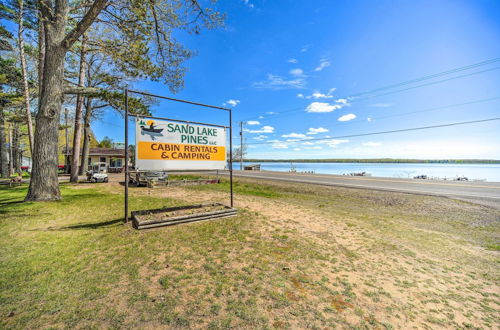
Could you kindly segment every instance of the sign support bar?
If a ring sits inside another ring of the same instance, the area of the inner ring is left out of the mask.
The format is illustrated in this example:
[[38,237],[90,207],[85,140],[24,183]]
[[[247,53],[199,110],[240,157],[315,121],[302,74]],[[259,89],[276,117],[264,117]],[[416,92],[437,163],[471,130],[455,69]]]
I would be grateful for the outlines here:
[[129,173],[129,158],[128,135],[128,123],[129,125],[128,116],[129,112],[128,107],[128,89],[125,89],[125,94],[124,92],[125,98],[125,142],[125,182],[124,180],[125,188],[125,211],[124,209],[125,215],[124,220],[126,224],[128,221],[128,213],[129,215],[128,208],[129,205],[128,200],[128,195]]
[[233,154],[232,149],[232,111],[233,110],[229,109],[229,117],[230,127],[229,142],[230,146],[229,161],[230,182],[230,205],[232,209],[233,207],[233,162],[232,158]]
[[[125,180],[124,184],[125,188],[125,198],[124,221],[126,224],[129,220],[129,200],[128,195],[129,191],[129,169],[128,162],[129,158],[128,137],[129,116],[136,117],[141,117],[190,123],[225,128],[229,128],[229,163],[230,185],[230,205],[232,209],[234,205],[233,188],[233,161],[232,138],[232,109],[195,102],[158,95],[132,90],[126,88],[124,92],[125,127],[124,131],[125,135]],[[128,92],[174,101],[199,106],[228,111],[229,113],[229,127],[220,125],[195,122],[149,116],[130,115],[128,107]]]

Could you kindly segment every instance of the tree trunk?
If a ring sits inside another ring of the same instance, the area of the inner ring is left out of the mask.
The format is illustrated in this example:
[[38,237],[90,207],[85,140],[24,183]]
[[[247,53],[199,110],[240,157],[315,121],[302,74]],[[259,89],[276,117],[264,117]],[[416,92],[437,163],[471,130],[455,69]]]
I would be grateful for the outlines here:
[[27,72],[27,68],[25,55],[24,50],[24,39],[23,32],[24,28],[23,26],[24,22],[23,17],[23,0],[19,0],[19,17],[18,30],[19,48],[21,64],[24,94],[28,132],[30,149],[31,153],[33,149],[33,128],[31,115],[30,102],[30,96],[28,83]]
[[38,81],[39,93],[38,92],[39,98],[42,92],[43,72],[44,63],[45,55],[45,38],[44,33],[45,33],[43,24],[42,23],[42,15],[40,10],[39,9],[38,19],[39,17],[38,30],[38,46],[39,50],[38,55]]
[[[77,95],[77,99],[75,113],[75,119],[74,134],[72,154],[72,160],[71,169],[70,182],[78,182],[79,165],[82,127],[83,105],[84,97],[83,95]],[[79,77],[78,84],[79,87],[84,87],[85,83],[86,63],[86,43],[87,39],[85,33],[82,38],[80,57]],[[84,166],[84,163],[81,163],[82,167]]]
[[44,60],[43,73],[43,79],[38,112],[36,118],[36,124],[33,154],[33,167],[29,190],[25,200],[32,201],[60,200],[60,194],[58,180],[58,132],[60,117],[60,112],[64,96],[63,92],[64,88],[64,62],[66,53],[66,49],[60,45],[64,35],[64,28],[67,24],[63,24],[56,30],[55,25],[48,34],[46,26],[45,35],[46,55]]
[[36,125],[33,152],[33,170],[29,189],[25,201],[60,200],[60,195],[57,172],[58,158],[58,132],[61,108],[64,96],[64,63],[66,53],[74,43],[90,26],[95,20],[99,14],[108,4],[108,0],[94,0],[87,12],[71,31],[66,36],[66,31],[69,9],[69,1],[55,1],[55,7],[52,1],[46,0],[39,0],[40,21],[43,25],[45,50],[43,59],[42,80],[39,99],[39,107],[36,117]]
[[21,156],[20,147],[20,137],[19,122],[15,121],[17,122],[13,122],[13,128],[11,146],[12,150],[12,154],[13,172],[16,173],[20,173],[21,171],[21,165],[20,160]]
[[83,175],[87,167],[88,160],[90,147],[90,133],[91,135],[90,127],[90,123],[92,112],[92,99],[89,97],[87,97],[86,102],[86,109],[84,119],[84,135],[82,155],[81,161],[81,165],[79,173],[81,175]]
[[9,157],[6,139],[4,113],[2,109],[0,109],[0,175],[3,179],[9,176],[9,170],[8,157]]
[[9,153],[9,169],[8,173],[9,177],[13,175],[14,168],[13,167],[13,153],[12,142],[13,138],[12,131],[12,124],[10,121],[8,124],[8,133],[9,149],[8,147]]

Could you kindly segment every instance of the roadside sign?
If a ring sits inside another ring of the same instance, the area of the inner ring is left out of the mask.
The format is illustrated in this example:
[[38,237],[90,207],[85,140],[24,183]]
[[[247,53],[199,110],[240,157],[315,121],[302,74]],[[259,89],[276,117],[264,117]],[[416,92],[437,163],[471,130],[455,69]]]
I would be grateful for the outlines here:
[[226,168],[226,129],[222,127],[205,125],[197,125],[184,122],[178,122],[163,120],[142,118],[136,117],[136,167],[140,170],[214,170]]

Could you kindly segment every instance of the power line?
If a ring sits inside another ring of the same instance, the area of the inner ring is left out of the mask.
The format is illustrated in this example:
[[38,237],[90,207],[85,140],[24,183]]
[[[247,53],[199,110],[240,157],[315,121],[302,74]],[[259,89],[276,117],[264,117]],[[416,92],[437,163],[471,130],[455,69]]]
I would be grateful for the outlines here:
[[[422,110],[414,111],[403,113],[384,116],[380,117],[375,117],[371,119],[378,120],[383,119],[403,116],[420,113],[428,112],[445,109],[462,106],[467,105],[482,103],[496,100],[500,99],[500,95],[496,97],[482,99],[466,102],[455,104],[450,105],[431,108],[426,109]],[[357,122],[361,122],[359,121],[354,121]],[[346,123],[347,124],[350,122]]]
[[405,91],[413,89],[427,86],[437,84],[448,81],[466,77],[478,74],[496,70],[500,69],[500,67],[496,67],[488,69],[487,69],[480,71],[473,72],[471,73],[453,77],[428,83],[410,87],[380,94],[378,94],[357,99],[357,101],[362,100],[370,99],[376,97],[388,95]]
[[248,143],[248,145],[260,145],[264,144],[287,143],[293,143],[311,141],[322,141],[338,139],[345,138],[357,137],[366,136],[386,134],[403,132],[421,130],[429,129],[446,127],[462,125],[478,123],[500,120],[500,117],[491,118],[478,120],[461,122],[457,122],[445,124],[436,125],[402,129],[367,133],[338,136],[326,138],[299,139],[291,141],[277,141],[271,142],[271,141],[256,143]]
[[[378,88],[350,95],[343,98],[348,99],[355,99],[362,95],[372,94],[376,92],[410,84],[417,82],[435,78],[446,75],[494,63],[500,61],[500,57],[487,60],[469,65],[456,68],[438,73],[425,76]],[[433,82],[403,89],[361,98],[357,99],[358,101],[401,92],[412,89],[440,83],[469,76],[499,69],[500,67],[492,68],[463,75],[453,77],[435,82]],[[275,113],[278,115],[299,111],[304,109],[303,106]],[[248,118],[244,120],[258,119],[259,116]]]
[[469,65],[445,71],[438,73],[425,76],[398,83],[390,85],[355,94],[351,95],[351,97],[355,97],[366,94],[371,94],[383,90],[390,89],[418,82],[425,80],[431,79],[445,75],[462,71],[470,69],[481,66],[486,65],[500,61],[500,58],[495,58],[488,60]]
[[[500,95],[496,97],[489,98],[476,100],[460,103],[443,106],[436,107],[420,110],[396,114],[379,117],[371,117],[372,120],[378,120],[404,116],[414,114],[420,113],[429,112],[440,110],[457,107],[462,106],[475,104],[487,102],[496,100],[500,99]],[[364,123],[367,121],[363,119],[364,120],[355,120],[340,124],[332,125],[333,127],[350,125],[351,124]]]
[[[388,92],[365,97],[355,100],[358,101],[362,101],[373,98],[397,93],[409,90],[427,86],[437,84],[444,82],[461,78],[474,75],[491,71],[500,69],[499,67],[492,68],[463,75],[453,77],[437,81],[419,85],[410,87],[403,89]],[[276,114],[281,114],[300,113],[305,107],[300,107],[278,113]]]

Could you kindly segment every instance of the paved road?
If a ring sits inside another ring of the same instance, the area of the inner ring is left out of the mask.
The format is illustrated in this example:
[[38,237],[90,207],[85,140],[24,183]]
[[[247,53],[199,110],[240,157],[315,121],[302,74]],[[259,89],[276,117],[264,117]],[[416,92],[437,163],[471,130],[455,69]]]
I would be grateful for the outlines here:
[[248,172],[234,171],[234,175],[238,177],[243,177],[313,184],[378,190],[411,193],[426,195],[442,196],[460,199],[494,207],[500,209],[500,183],[492,182],[471,182],[441,181],[421,180],[390,178],[341,176],[335,175],[309,174],[265,171],[256,172]]

